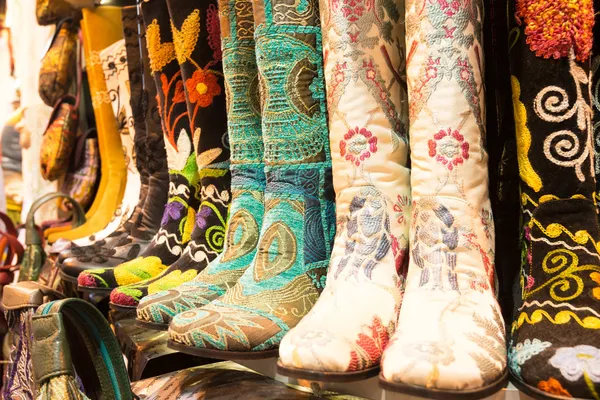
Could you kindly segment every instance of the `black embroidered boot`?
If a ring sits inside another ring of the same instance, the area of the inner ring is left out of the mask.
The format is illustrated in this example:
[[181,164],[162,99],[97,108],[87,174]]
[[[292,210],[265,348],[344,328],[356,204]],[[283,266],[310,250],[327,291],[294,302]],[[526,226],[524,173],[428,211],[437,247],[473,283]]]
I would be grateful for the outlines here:
[[227,125],[218,11],[215,0],[204,1],[196,0],[168,0],[175,51],[180,66],[186,93],[186,101],[191,123],[196,160],[201,183],[200,204],[191,238],[181,258],[156,277],[137,283],[120,287],[111,292],[111,308],[127,307],[134,308],[144,296],[163,290],[169,289],[191,280],[223,251],[227,212],[231,196],[230,191],[229,152],[227,132]]
[[509,364],[514,384],[520,389],[536,398],[600,398],[600,256],[598,250],[600,236],[594,201],[595,183],[592,138],[592,115],[590,57],[594,11],[590,0],[558,1],[512,0],[510,10],[513,26],[509,36],[512,91],[516,127],[518,160],[521,180],[521,198],[523,227],[521,270],[515,286],[515,304],[509,349]]

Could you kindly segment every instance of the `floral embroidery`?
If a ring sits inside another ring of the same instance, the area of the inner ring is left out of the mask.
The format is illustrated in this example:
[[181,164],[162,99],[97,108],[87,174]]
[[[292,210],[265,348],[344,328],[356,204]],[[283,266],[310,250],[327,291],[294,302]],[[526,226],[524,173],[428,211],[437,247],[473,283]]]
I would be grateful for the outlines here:
[[441,130],[433,136],[433,139],[428,140],[429,156],[436,159],[437,161],[446,166],[451,172],[454,167],[462,163],[469,158],[469,144],[464,140],[464,136],[459,133],[458,130],[452,130],[452,128],[448,128],[448,130]]
[[365,128],[360,128],[356,127],[355,129],[351,129],[344,135],[344,139],[340,141],[340,153],[342,157],[358,166],[362,163],[361,162],[368,158],[377,151],[377,138],[370,131]]
[[190,102],[201,107],[207,107],[213,102],[213,98],[221,94],[221,88],[218,82],[217,76],[210,71],[206,71],[199,69],[194,72],[191,78],[186,81],[185,83]]
[[169,221],[169,219],[174,220],[179,220],[182,216],[182,212],[185,206],[179,202],[175,201],[166,204],[164,213],[161,221],[161,225],[166,225]]
[[516,0],[516,16],[519,23],[522,19],[525,24],[526,43],[529,44],[531,50],[539,57],[559,59],[558,58],[567,56],[572,48],[575,50],[576,58],[581,61],[585,61],[589,57],[592,46],[592,28],[594,24],[593,0],[566,1],[562,0]]
[[209,207],[201,207],[196,216],[196,225],[201,229],[205,229],[208,225],[208,219],[209,217],[212,213],[212,209]]
[[404,224],[406,221],[405,215],[407,214],[405,208],[410,205],[410,201],[408,197],[406,196],[397,195],[397,199],[393,206],[393,209],[396,213],[397,222],[400,224]]
[[583,377],[588,379],[595,383],[600,383],[600,349],[594,347],[589,345],[579,345],[574,347],[564,347],[557,349],[556,353],[549,359],[549,364],[559,369],[564,378],[572,382],[576,381]]
[[160,71],[176,57],[174,43],[161,43],[160,34],[160,27],[157,20],[155,18],[146,28],[146,39],[151,71],[154,73]]
[[562,387],[559,381],[553,378],[550,378],[546,381],[540,381],[537,386],[542,391],[561,396],[572,397],[568,391]]
[[[389,326],[383,326],[380,317],[374,315],[371,326],[366,326],[367,333],[359,332],[355,349],[350,352],[350,362],[346,371],[358,371],[363,370],[367,367],[376,364],[379,360],[384,350],[388,345],[391,333],[394,328],[394,322],[392,321]],[[365,361],[367,364],[365,367]]]
[[196,46],[200,31],[200,12],[197,8],[185,19],[180,30],[176,28],[171,20],[171,26],[176,56],[179,64],[183,64],[187,60],[193,61],[191,57]]
[[599,285],[599,287],[593,288],[592,293],[593,297],[598,300],[600,300],[600,273],[596,272],[592,272],[590,275],[590,278]]

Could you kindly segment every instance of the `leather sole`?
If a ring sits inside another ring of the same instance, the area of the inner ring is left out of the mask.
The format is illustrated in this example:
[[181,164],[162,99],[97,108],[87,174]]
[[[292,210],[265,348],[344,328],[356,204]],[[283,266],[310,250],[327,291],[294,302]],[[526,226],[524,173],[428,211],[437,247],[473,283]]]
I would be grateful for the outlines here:
[[388,391],[396,392],[430,399],[441,400],[452,400],[456,399],[465,400],[479,400],[490,396],[505,388],[508,382],[508,369],[503,374],[499,379],[492,383],[483,387],[477,389],[459,390],[449,390],[429,388],[423,386],[400,383],[390,382],[384,379],[381,373],[379,377],[379,383],[380,387]]
[[229,351],[205,349],[190,346],[176,342],[170,339],[167,343],[167,346],[171,349],[196,356],[222,360],[252,360],[278,357],[278,349],[262,351],[251,351],[243,352]]
[[109,293],[115,288],[103,288],[93,287],[89,287],[78,285],[77,290],[82,292],[89,293]]
[[515,376],[511,372],[509,381],[522,392],[531,397],[535,399],[542,400],[585,400],[587,399],[560,396],[545,392],[533,386],[528,385],[521,380]]
[[141,319],[136,319],[135,321],[135,325],[139,327],[144,328],[161,331],[167,331],[169,326],[169,324],[163,324],[146,321],[140,320]]
[[119,312],[129,312],[137,309],[137,305],[135,306],[126,306],[120,305],[110,302],[109,303],[109,308],[112,310]]
[[333,372],[317,371],[295,368],[283,366],[278,360],[277,365],[277,372],[278,374],[298,379],[303,379],[322,382],[349,382],[367,379],[378,375],[380,370],[379,366],[374,367],[361,371],[339,372]]

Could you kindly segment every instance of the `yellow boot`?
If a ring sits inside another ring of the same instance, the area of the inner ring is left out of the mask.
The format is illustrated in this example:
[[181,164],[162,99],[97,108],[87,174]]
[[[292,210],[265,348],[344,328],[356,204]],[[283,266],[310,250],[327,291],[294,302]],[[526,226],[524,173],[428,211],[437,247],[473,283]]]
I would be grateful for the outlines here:
[[81,25],[83,34],[85,57],[96,122],[101,160],[101,180],[96,197],[86,216],[88,221],[79,227],[65,232],[47,230],[48,242],[53,242],[61,238],[72,240],[88,236],[104,228],[110,221],[115,211],[121,202],[126,184],[126,169],[122,146],[110,100],[107,96],[103,70],[97,56],[99,51],[107,47],[122,38],[121,11],[120,7],[102,6],[92,10],[84,9]]

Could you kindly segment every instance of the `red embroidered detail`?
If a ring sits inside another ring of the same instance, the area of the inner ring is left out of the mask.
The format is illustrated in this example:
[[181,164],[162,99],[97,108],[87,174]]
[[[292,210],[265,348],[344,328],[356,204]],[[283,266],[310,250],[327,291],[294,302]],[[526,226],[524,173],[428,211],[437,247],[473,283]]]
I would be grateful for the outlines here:
[[[388,328],[382,325],[381,319],[377,316],[373,317],[371,326],[364,327],[369,331],[368,334],[363,333],[359,333],[356,344],[360,349],[361,355],[358,354],[357,350],[352,350],[350,362],[346,371],[354,371],[366,369],[375,364],[379,361],[384,350],[389,343],[390,333]],[[367,359],[364,358],[366,355]]]
[[356,127],[355,129],[350,129],[344,136],[343,140],[340,141],[340,155],[357,166],[360,166],[361,162],[368,158],[377,151],[377,139],[370,131],[365,128],[360,128]]
[[193,74],[191,78],[186,81],[186,88],[188,93],[189,99],[191,103],[201,107],[207,107],[212,104],[214,97],[221,94],[221,88],[215,75],[209,71],[200,70],[196,70]]
[[397,238],[393,235],[391,235],[392,242],[391,245],[392,251],[394,258],[395,263],[396,271],[401,278],[405,278],[407,274],[408,266],[409,262],[409,256],[406,248],[401,248]]
[[448,130],[441,130],[433,136],[433,139],[428,140],[429,156],[436,159],[440,163],[446,166],[451,171],[456,165],[463,164],[464,160],[469,159],[469,146],[468,142],[464,141],[464,136],[460,134],[457,130],[453,130],[449,127]]
[[405,212],[404,208],[411,203],[407,196],[405,196],[397,195],[397,199],[393,206],[393,210],[396,212],[397,222],[402,225],[405,221]]
[[[479,251],[484,267],[484,268],[489,284],[493,291],[495,287],[494,282],[495,278],[494,267],[493,263],[491,259],[478,242],[476,235],[474,233],[470,233],[466,235],[467,241],[474,247]],[[481,287],[486,290],[488,290],[487,283],[481,282],[476,279],[471,280],[471,288],[475,289],[474,285],[476,283]]]
[[440,6],[441,10],[445,13],[447,17],[451,17],[455,15],[458,11],[460,7],[461,3],[459,0],[453,0],[449,2],[450,1],[444,0],[437,0],[437,2]]
[[572,48],[578,60],[583,61],[587,60],[592,49],[594,18],[593,0],[568,1],[564,0],[516,0],[516,14],[518,24],[524,22],[525,28],[526,42],[532,51],[539,57],[556,59],[568,56]]
[[207,9],[206,19],[206,23],[208,35],[208,43],[209,47],[213,50],[213,57],[216,62],[222,60],[222,55],[220,35],[220,23],[219,19],[218,10],[214,4],[210,4]]

